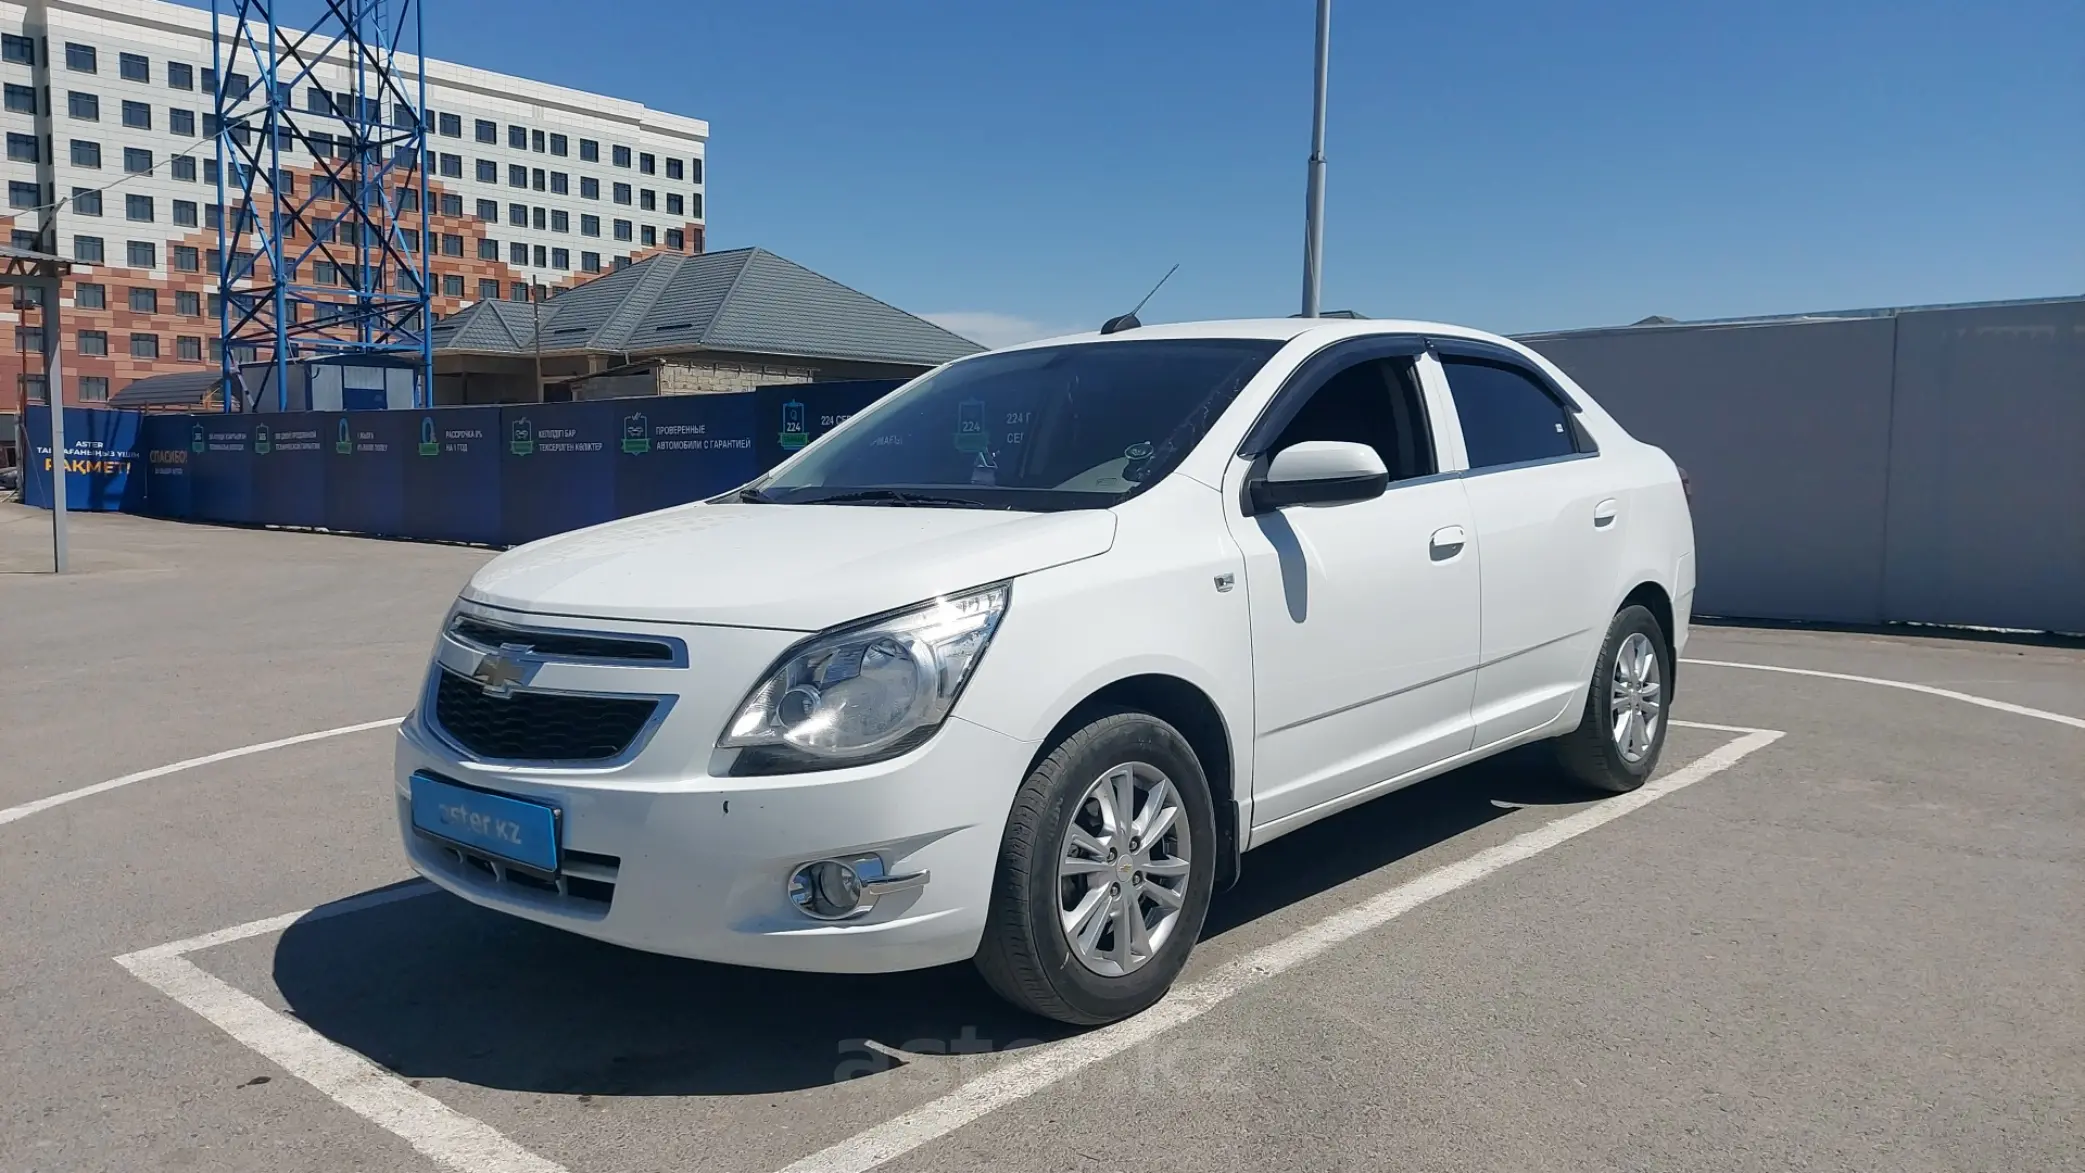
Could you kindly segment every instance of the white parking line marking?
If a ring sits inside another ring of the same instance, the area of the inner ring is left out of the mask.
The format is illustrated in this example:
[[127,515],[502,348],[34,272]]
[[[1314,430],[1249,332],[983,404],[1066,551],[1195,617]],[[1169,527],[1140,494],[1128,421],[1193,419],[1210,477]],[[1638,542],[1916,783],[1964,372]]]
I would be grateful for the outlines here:
[[127,970],[338,1103],[404,1140],[421,1154],[458,1173],[567,1173],[563,1166],[526,1150],[483,1122],[453,1110],[367,1059],[201,969],[186,956],[195,951],[285,929],[296,922],[329,918],[437,892],[432,885],[416,882],[309,910],[269,918],[116,957]]
[[1755,663],[1683,658],[1681,664],[1743,669],[1854,682],[1927,694],[2004,712],[2058,723],[2085,730],[2085,719],[1930,685],[1892,679]]
[[1738,738],[1640,789],[1546,824],[1455,863],[1444,865],[1221,967],[1199,981],[1175,990],[1156,1006],[1124,1022],[1030,1052],[921,1107],[788,1166],[782,1173],[864,1173],[1088,1068],[1203,1015],[1229,999],[1432,900],[1563,843],[1720,772],[1784,735],[1781,731],[1748,729]]
[[241,747],[152,768],[0,810],[0,826],[57,806],[136,783],[236,758],[334,737],[399,724],[400,717],[379,720],[318,731]]

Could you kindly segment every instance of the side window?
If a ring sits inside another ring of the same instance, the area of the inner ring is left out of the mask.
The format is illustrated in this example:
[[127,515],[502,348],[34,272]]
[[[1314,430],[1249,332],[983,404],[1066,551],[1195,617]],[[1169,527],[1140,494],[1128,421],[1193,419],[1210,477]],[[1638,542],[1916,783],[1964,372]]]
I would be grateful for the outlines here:
[[1504,364],[1444,355],[1442,361],[1462,430],[1470,468],[1478,469],[1571,455],[1578,450],[1577,435],[1566,408],[1527,373]]
[[1343,441],[1369,444],[1381,456],[1393,482],[1429,475],[1437,471],[1433,444],[1412,360],[1400,357],[1362,361],[1339,372],[1322,384],[1283,430],[1269,454],[1303,441]]

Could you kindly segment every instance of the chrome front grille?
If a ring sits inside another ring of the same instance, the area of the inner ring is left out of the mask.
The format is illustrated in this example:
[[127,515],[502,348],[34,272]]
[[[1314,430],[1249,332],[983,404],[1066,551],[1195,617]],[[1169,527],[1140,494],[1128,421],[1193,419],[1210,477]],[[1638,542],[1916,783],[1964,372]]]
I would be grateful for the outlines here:
[[448,631],[459,640],[486,652],[516,646],[546,660],[623,663],[672,667],[685,665],[685,648],[679,641],[516,626],[462,613],[453,619]]

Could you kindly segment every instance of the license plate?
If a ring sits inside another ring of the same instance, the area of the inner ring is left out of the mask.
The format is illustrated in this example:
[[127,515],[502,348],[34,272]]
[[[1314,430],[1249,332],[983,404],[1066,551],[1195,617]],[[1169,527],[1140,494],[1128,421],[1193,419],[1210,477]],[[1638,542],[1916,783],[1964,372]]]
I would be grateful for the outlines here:
[[546,873],[555,873],[558,866],[558,810],[552,806],[458,786],[419,772],[410,778],[410,795],[414,828],[492,857]]

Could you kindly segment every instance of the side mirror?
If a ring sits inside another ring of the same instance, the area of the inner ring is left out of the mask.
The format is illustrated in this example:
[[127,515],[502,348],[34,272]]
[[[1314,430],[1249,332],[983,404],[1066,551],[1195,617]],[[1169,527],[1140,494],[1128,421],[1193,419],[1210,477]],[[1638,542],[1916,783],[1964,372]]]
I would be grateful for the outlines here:
[[1366,444],[1335,441],[1305,441],[1283,449],[1273,457],[1265,473],[1249,483],[1248,499],[1255,514],[1293,505],[1342,503],[1371,499],[1384,493],[1389,480],[1388,471],[1379,454]]

